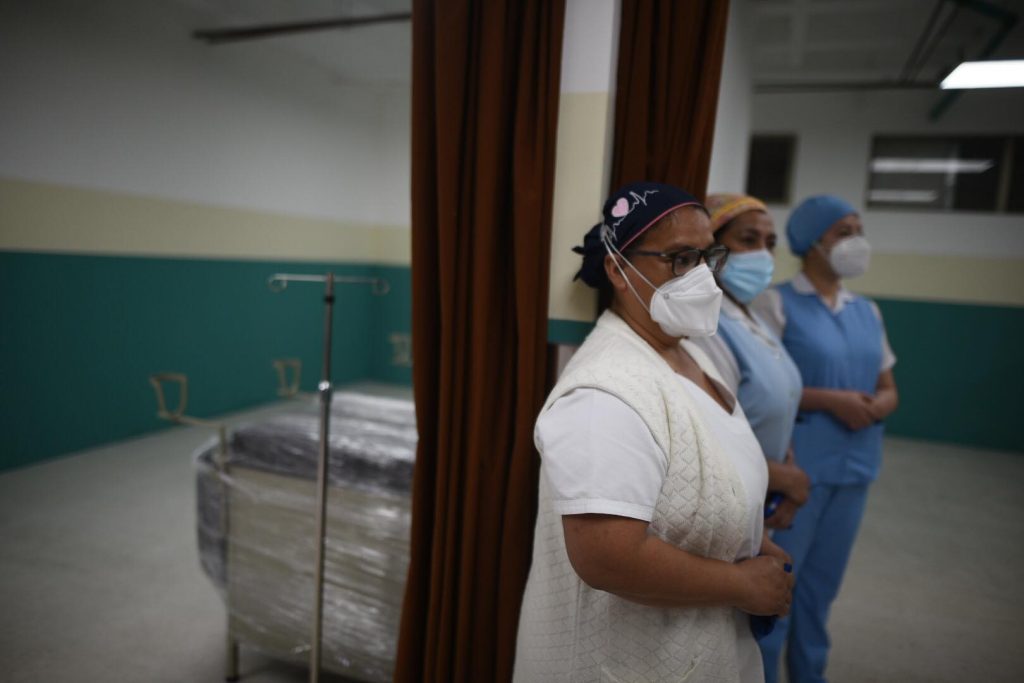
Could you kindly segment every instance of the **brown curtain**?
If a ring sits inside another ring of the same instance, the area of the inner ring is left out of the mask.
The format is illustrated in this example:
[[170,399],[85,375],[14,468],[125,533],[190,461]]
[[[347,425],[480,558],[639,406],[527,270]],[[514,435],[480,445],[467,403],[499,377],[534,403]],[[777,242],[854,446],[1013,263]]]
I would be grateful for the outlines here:
[[611,190],[630,182],[645,180],[672,183],[702,198],[706,190],[728,14],[728,0],[622,0],[616,94],[614,142]]
[[532,441],[533,421],[544,399],[550,231],[564,0],[413,0],[412,200],[413,380],[420,438],[414,479],[411,559],[400,632],[395,681],[489,682],[510,680],[520,603],[531,556],[538,464]]

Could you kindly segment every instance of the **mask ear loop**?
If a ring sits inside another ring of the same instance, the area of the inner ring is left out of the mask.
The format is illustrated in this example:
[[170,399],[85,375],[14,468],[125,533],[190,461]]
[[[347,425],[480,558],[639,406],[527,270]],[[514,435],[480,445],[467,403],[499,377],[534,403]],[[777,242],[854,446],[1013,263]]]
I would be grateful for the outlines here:
[[824,260],[826,265],[830,268],[836,277],[841,277],[835,271],[835,267],[833,266],[831,257],[835,244],[827,251],[819,239],[812,247],[814,249],[819,253]]
[[653,285],[612,243],[610,238],[611,232],[610,228],[605,224],[601,230],[601,240],[608,254],[612,257],[616,267],[626,282],[628,286],[634,295],[649,314],[651,313],[650,307],[637,292],[629,278],[615,257],[617,255],[623,259],[630,267],[635,272],[656,292],[658,288]]

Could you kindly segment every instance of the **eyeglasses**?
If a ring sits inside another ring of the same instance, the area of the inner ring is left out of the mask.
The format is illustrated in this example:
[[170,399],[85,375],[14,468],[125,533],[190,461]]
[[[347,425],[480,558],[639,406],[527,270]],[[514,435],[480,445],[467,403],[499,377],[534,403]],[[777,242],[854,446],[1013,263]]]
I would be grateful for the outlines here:
[[627,249],[624,254],[633,254],[659,257],[672,263],[672,269],[675,276],[683,275],[695,267],[703,260],[714,274],[718,274],[729,256],[729,248],[720,244],[716,244],[707,249],[687,248],[669,253],[631,249]]

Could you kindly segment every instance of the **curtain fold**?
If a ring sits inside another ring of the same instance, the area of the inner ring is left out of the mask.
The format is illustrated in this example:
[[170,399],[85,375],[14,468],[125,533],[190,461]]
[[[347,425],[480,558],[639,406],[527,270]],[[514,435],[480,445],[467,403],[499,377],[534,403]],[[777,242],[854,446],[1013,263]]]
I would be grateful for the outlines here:
[[547,359],[546,338],[550,233],[564,0],[413,0],[412,191],[413,382],[420,439],[413,485],[411,558],[400,631],[395,681],[506,681],[511,675],[520,602],[531,558],[538,464],[532,441],[533,422],[544,400]]
[[703,199],[706,190],[728,16],[728,0],[622,0],[617,75],[611,190],[630,182],[646,180],[675,184]]

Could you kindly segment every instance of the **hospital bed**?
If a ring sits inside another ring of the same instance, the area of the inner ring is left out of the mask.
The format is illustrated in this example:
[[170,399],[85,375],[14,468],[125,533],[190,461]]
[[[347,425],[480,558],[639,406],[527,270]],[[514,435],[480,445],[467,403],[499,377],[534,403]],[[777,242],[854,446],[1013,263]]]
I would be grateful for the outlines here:
[[[238,428],[210,440],[194,454],[197,489],[197,527],[201,567],[218,588],[227,606],[228,679],[237,678],[240,643],[278,659],[308,664],[314,603],[315,504],[320,414],[314,399],[297,397],[283,413]],[[411,484],[417,437],[411,390],[369,384],[334,392],[331,411],[321,657],[323,668],[351,679],[374,682],[391,681],[408,560]]]

